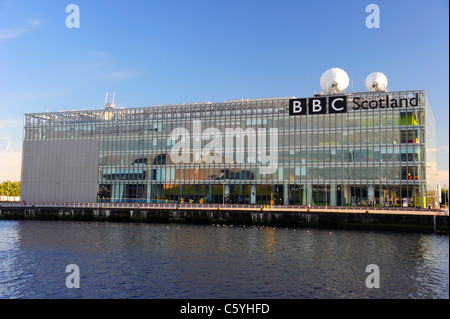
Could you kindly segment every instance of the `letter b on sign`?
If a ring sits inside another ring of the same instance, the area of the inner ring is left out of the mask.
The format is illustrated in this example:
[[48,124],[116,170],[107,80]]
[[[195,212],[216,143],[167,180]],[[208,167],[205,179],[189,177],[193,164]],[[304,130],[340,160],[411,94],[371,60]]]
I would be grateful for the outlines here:
[[324,98],[310,98],[309,101],[309,114],[325,114],[326,112],[326,97],[322,97]]
[[307,100],[305,99],[291,99],[289,102],[289,114],[292,115],[305,115],[307,110]]

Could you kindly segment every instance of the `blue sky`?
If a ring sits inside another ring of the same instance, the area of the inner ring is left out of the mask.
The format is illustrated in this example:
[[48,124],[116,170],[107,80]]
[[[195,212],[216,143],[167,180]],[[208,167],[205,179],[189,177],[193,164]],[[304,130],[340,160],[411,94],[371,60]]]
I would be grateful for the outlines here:
[[[438,166],[440,183],[448,185],[449,115],[449,2],[445,0],[417,1],[370,1],[228,0],[165,0],[104,1],[100,0],[0,0],[0,180],[20,178],[20,162],[23,113],[66,110],[97,109],[103,107],[106,92],[116,92],[116,105],[124,107],[140,107],[164,104],[210,101],[217,102],[233,99],[290,96],[307,97],[320,88],[320,76],[329,67],[340,67],[348,73],[353,89],[364,88],[365,77],[376,70],[388,76],[390,90],[426,89],[437,123]],[[376,3],[380,9],[380,29],[366,28],[366,5]],[[66,6],[72,3],[78,5],[80,12],[80,28],[66,28]]]

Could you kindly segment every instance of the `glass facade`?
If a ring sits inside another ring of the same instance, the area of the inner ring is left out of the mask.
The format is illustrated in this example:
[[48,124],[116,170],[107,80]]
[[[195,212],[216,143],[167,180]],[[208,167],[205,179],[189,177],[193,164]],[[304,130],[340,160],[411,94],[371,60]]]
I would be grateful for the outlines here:
[[[320,205],[426,206],[427,176],[436,164],[433,150],[435,141],[434,120],[424,91],[403,91],[399,92],[365,92],[344,94],[347,98],[347,112],[341,113],[309,114],[293,117],[289,112],[289,98],[276,98],[228,101],[221,103],[201,103],[124,109],[120,108],[63,112],[26,114],[24,126],[24,141],[42,141],[88,139],[98,141],[99,157],[95,164],[98,177],[96,198],[98,202],[174,202],[297,205]],[[354,109],[364,101],[379,100],[388,96],[390,101],[397,100],[400,104],[396,106],[371,105]],[[416,98],[418,103],[408,106],[400,106],[402,101]]]

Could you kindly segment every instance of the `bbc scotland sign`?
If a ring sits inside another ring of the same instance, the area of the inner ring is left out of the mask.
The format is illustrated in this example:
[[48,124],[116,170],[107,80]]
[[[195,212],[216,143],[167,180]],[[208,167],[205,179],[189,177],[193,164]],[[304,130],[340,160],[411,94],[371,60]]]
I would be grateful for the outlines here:
[[332,97],[326,97],[308,98],[293,99],[289,100],[289,114],[292,115],[320,114],[327,114],[327,103],[328,105],[328,113],[347,113],[347,96],[334,96]]
[[[309,114],[310,115],[316,114],[337,113],[347,113],[347,96],[332,96],[328,97],[317,97],[311,98],[289,99],[289,114],[292,116]],[[417,92],[413,98],[398,98],[400,99],[390,98],[389,94],[378,99],[368,100],[363,99],[360,97],[353,97],[353,110],[365,110],[381,108],[382,109],[386,108],[417,107],[419,104],[419,97]]]

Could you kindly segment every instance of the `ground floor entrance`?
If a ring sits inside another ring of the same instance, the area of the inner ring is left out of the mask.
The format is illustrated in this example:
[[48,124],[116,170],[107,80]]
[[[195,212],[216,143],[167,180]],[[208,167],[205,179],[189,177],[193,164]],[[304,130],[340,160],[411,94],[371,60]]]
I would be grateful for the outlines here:
[[142,182],[144,183],[122,183],[100,184],[98,188],[98,202],[136,202],[159,203],[168,202],[175,203],[202,203],[235,204],[284,205],[344,206],[405,207],[426,207],[426,200],[425,187],[418,184],[407,185],[371,184],[366,185],[354,184],[327,183],[323,184],[310,183],[298,184],[279,183],[273,184],[262,184],[229,183],[225,182],[212,184],[159,184]]

